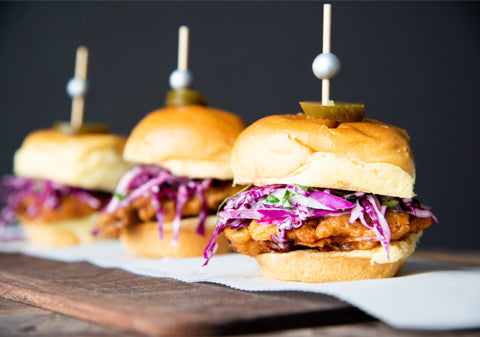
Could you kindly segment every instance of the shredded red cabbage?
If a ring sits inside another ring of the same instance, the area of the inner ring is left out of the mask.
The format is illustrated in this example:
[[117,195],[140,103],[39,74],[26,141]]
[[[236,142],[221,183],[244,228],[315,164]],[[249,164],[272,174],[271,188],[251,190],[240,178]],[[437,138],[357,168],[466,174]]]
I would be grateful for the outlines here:
[[205,191],[212,185],[213,179],[191,179],[187,177],[182,177],[176,176],[166,169],[156,165],[141,165],[133,168],[122,177],[112,197],[105,210],[108,213],[113,213],[119,208],[125,207],[132,201],[140,196],[144,196],[149,198],[152,205],[156,211],[156,216],[158,224],[159,237],[163,240],[163,231],[164,219],[161,201],[162,197],[168,197],[176,202],[176,213],[173,222],[173,231],[172,244],[177,245],[178,241],[183,210],[186,203],[191,196],[197,196],[201,199],[202,205],[201,211],[199,215],[199,223],[197,229],[197,234],[205,236],[205,221],[208,215],[207,205]]
[[33,179],[8,175],[3,177],[0,183],[0,236],[6,226],[15,223],[17,219],[16,211],[21,201],[28,197],[33,197],[34,202],[30,204],[26,211],[27,216],[32,218],[38,215],[40,208],[54,209],[58,207],[62,198],[66,196],[74,196],[94,209],[99,209],[101,206],[101,202],[95,195],[103,192],[90,191],[65,185],[60,183],[47,180]]
[[[270,185],[261,187],[249,187],[227,200],[217,214],[218,218],[215,230],[208,245],[204,250],[205,266],[215,253],[217,247],[216,240],[218,236],[227,226],[236,229],[246,226],[254,219],[261,224],[278,226],[278,234],[272,235],[271,239],[281,247],[285,247],[287,243],[287,231],[299,228],[308,220],[320,217],[332,216],[349,215],[349,224],[359,220],[365,227],[374,230],[377,239],[383,246],[389,259],[389,247],[391,236],[391,231],[385,216],[388,207],[423,218],[432,218],[437,221],[430,208],[422,205],[415,199],[403,199],[395,197],[379,196],[360,192],[350,193],[344,191],[314,188],[309,188],[297,185]],[[367,214],[371,220],[371,224],[366,221]]]

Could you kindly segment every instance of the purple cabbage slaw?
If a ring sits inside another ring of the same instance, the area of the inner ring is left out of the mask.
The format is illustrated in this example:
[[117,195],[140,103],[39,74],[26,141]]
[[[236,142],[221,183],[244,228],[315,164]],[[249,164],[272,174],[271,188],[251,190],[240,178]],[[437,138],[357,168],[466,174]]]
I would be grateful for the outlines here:
[[16,211],[21,201],[25,198],[31,196],[35,197],[35,202],[29,205],[26,211],[27,216],[32,218],[38,215],[40,208],[54,209],[58,207],[62,198],[66,196],[72,195],[93,208],[98,209],[101,207],[101,201],[94,195],[103,192],[95,192],[69,186],[48,180],[34,179],[9,175],[2,177],[0,184],[0,238],[6,226],[15,223],[17,219]]
[[[271,239],[281,247],[285,247],[287,243],[287,231],[300,228],[308,220],[319,217],[330,216],[350,215],[349,224],[359,220],[364,226],[374,231],[377,239],[383,246],[389,260],[389,246],[391,235],[391,231],[385,216],[386,211],[389,207],[398,211],[405,212],[421,218],[432,218],[438,222],[429,207],[421,205],[417,199],[392,197],[369,194],[359,192],[353,193],[337,190],[304,187],[299,185],[270,185],[261,187],[255,187],[249,186],[231,198],[227,199],[217,214],[218,218],[215,230],[208,245],[204,250],[205,266],[217,250],[216,237],[229,225],[232,230],[248,226],[253,218],[261,224],[278,226],[278,234],[272,235]],[[372,224],[366,221],[366,214],[370,217]]]
[[201,199],[202,207],[199,216],[199,221],[196,232],[201,236],[205,236],[205,221],[208,215],[207,205],[205,191],[212,186],[213,179],[194,179],[176,176],[166,169],[156,165],[142,165],[134,167],[122,177],[110,201],[104,210],[108,213],[112,213],[119,209],[127,206],[133,200],[141,196],[149,198],[152,205],[156,211],[156,217],[158,224],[159,237],[163,241],[163,231],[164,219],[161,201],[162,197],[167,197],[175,201],[176,209],[173,225],[172,245],[177,245],[178,241],[183,210],[186,203],[191,196],[197,196]]

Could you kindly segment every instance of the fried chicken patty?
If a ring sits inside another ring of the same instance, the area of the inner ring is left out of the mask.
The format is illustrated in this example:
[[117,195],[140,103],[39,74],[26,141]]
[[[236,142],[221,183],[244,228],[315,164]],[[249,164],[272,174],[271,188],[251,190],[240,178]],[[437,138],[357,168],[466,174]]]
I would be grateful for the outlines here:
[[99,207],[93,207],[84,200],[74,195],[61,196],[54,206],[50,205],[37,197],[33,195],[27,196],[21,200],[17,206],[15,211],[18,217],[32,220],[34,219],[41,223],[46,223],[86,216],[91,214],[100,210],[107,201],[110,195],[108,194],[99,192],[94,196],[99,202]]
[[[99,236],[113,238],[118,237],[122,229],[127,226],[132,226],[143,222],[156,221],[156,210],[153,206],[149,197],[140,196],[132,201],[128,206],[119,208],[112,213],[101,213],[98,220],[97,225]],[[238,192],[243,186],[231,186],[231,184],[223,184],[223,186],[212,186],[205,191],[206,203],[208,214],[215,214],[218,207],[225,198]],[[188,199],[182,211],[182,216],[186,217],[199,215],[202,208],[202,202],[199,196],[193,196]],[[160,199],[164,222],[172,222],[176,213],[176,202],[167,196]]]
[[[264,253],[277,252],[287,252],[295,249],[310,248],[317,249],[321,251],[345,251],[370,249],[380,245],[374,231],[366,227],[359,221],[349,224],[349,215],[322,217],[307,221],[304,225],[297,229],[293,229],[286,232],[288,242],[283,247],[271,239],[272,235],[278,234],[278,226],[262,224],[253,219],[248,226],[232,230],[229,225],[224,232],[230,244],[235,251],[242,254],[253,256]],[[391,240],[400,240],[412,233],[416,233],[430,226],[432,222],[432,218],[420,218],[404,213],[391,210],[387,210],[385,217],[391,229]],[[368,223],[372,223],[367,215],[366,219]]]

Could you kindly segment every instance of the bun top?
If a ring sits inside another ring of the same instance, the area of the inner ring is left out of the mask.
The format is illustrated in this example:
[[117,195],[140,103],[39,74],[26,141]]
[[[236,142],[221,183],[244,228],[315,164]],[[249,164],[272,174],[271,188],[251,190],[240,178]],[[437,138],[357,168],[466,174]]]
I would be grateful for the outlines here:
[[25,139],[22,145],[16,152],[14,158],[14,173],[21,177],[50,180],[76,187],[110,192],[114,190],[121,177],[132,166],[122,160],[122,154],[126,138],[109,134],[88,134],[72,135],[53,130],[40,130],[31,133]]
[[327,127],[330,121],[308,117],[301,113],[296,115],[274,115],[259,120],[247,128],[238,138],[234,146],[232,156],[232,165],[235,183],[244,184],[252,183],[259,186],[271,184],[298,184],[307,186],[339,189],[402,197],[412,197],[415,178],[415,168],[412,154],[409,144],[409,137],[405,130],[378,121],[367,119],[360,122],[341,123],[336,127]]
[[235,139],[245,126],[241,118],[231,113],[198,105],[188,105],[186,106],[172,106],[153,111],[137,124],[128,138],[124,153],[124,159],[136,163],[161,165],[176,175],[197,178],[233,179],[233,175],[230,165],[231,152]]

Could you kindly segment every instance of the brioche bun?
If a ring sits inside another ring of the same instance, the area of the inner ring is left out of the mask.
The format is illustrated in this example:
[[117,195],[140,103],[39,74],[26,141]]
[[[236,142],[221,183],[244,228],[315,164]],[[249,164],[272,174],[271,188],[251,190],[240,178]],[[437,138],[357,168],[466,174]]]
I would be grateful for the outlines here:
[[399,241],[392,241],[390,245],[390,261],[388,261],[383,246],[368,250],[357,250],[342,252],[337,251],[323,252],[311,249],[297,250],[284,253],[268,253],[255,256],[260,266],[262,275],[284,281],[297,281],[310,283],[361,280],[392,277],[400,270],[406,260],[414,251],[422,232],[411,234],[407,239]]
[[405,198],[414,196],[413,188],[415,179],[415,168],[412,154],[409,144],[409,137],[405,130],[375,120],[365,119],[361,122],[341,123],[335,128],[328,127],[326,120],[311,118],[304,114],[270,116],[259,120],[244,130],[235,143],[232,154],[232,167],[234,174],[234,184],[253,184],[259,186],[274,184],[298,184],[307,186],[367,192]]
[[[125,227],[121,232],[120,239],[124,246],[131,255],[142,257],[160,258],[169,257],[193,257],[202,256],[204,248],[208,243],[215,228],[216,216],[207,216],[205,223],[205,237],[196,233],[198,222],[198,217],[182,218],[180,229],[178,244],[174,246],[172,243],[173,230],[172,232],[172,222],[163,224],[163,240],[159,240],[158,222],[146,222],[138,225]],[[218,248],[217,253],[222,254],[230,251],[227,241],[223,234],[217,238]]]
[[94,213],[87,216],[65,220],[50,222],[41,222],[21,217],[20,218],[20,223],[28,241],[41,246],[54,247],[65,247],[75,245],[92,243],[98,240],[92,233],[98,213]]
[[110,192],[114,190],[121,177],[131,166],[122,160],[122,154],[126,138],[108,134],[88,134],[72,135],[53,130],[39,130],[28,135],[21,146],[16,152],[14,158],[14,172],[17,176],[29,178],[51,180],[71,186],[86,189],[92,189]]
[[244,124],[241,118],[231,113],[198,105],[188,105],[184,106],[172,106],[153,111],[137,124],[128,139],[124,153],[125,160],[140,164],[156,164],[166,168],[177,176],[186,176],[192,178],[202,178],[233,179],[233,174],[230,167],[231,150],[236,137],[244,129]]

